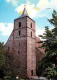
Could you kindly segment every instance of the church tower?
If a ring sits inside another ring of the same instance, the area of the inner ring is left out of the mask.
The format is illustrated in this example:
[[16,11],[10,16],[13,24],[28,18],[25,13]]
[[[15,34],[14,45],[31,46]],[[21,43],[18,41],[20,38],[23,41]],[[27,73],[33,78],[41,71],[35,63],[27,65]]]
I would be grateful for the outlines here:
[[20,71],[19,74],[22,78],[22,76],[26,76],[30,78],[31,78],[31,77],[36,75],[36,60],[35,47],[35,22],[29,17],[27,12],[25,7],[22,14],[20,17],[20,18],[15,19],[14,22],[14,48],[15,52],[14,50],[15,54],[16,59],[17,57],[16,61],[19,61],[20,65],[18,68],[18,71]]
[[36,76],[36,61],[35,46],[35,21],[30,18],[27,12],[26,8],[24,8],[22,15],[18,18],[14,20],[14,29],[11,35],[9,40],[10,40],[11,44],[9,42],[8,40],[7,43],[8,43],[10,44],[8,44],[6,45],[8,46],[9,45],[8,49],[10,47],[11,50],[13,47],[14,51],[14,54],[13,52],[14,58],[14,62],[16,69],[15,73],[16,71],[16,75],[19,75],[19,77],[23,77],[24,79],[24,77],[31,78],[34,76]]

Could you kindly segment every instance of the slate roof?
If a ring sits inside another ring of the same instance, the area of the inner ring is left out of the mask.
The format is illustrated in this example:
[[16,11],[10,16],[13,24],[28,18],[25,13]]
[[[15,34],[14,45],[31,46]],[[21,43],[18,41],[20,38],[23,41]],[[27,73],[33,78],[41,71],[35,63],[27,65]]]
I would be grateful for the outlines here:
[[40,39],[39,37],[35,37],[36,43],[36,48],[44,54],[45,50],[46,49],[40,48],[38,48],[42,46],[42,43],[37,43],[41,40]]
[[22,17],[29,16],[27,12],[27,11],[25,6],[23,12],[20,17],[21,18]]

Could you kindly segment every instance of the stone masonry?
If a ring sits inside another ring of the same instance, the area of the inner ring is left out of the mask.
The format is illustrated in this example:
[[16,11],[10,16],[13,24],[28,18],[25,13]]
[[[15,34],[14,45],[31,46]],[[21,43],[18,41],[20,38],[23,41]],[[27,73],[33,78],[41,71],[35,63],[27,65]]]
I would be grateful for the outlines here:
[[[25,7],[24,10],[21,16],[18,18],[14,20],[14,28],[6,44],[5,45],[5,50],[10,51],[8,52],[12,52],[14,59],[14,65],[16,68],[15,75],[19,75],[19,77],[26,78],[24,77],[31,78],[34,76],[36,76],[36,67],[38,67],[38,63],[40,59],[41,61],[43,53],[42,51],[38,49],[38,46],[36,42],[37,42],[39,38],[36,39],[35,34],[35,21],[30,18],[27,13]],[[41,59],[40,57],[41,55]]]

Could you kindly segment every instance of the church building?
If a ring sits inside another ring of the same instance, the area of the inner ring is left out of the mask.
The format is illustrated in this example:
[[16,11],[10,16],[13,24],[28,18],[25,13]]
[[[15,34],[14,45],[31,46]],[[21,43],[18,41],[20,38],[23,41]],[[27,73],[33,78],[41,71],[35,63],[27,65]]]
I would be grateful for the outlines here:
[[26,78],[31,78],[35,76],[36,76],[36,70],[38,66],[38,63],[42,58],[44,51],[45,50],[38,48],[43,44],[36,43],[41,40],[37,37],[36,38],[35,31],[35,21],[30,18],[27,12],[26,8],[24,8],[22,15],[18,18],[14,20],[14,28],[8,40],[5,45],[5,50],[9,51],[11,53],[12,52],[14,59],[14,65],[16,68],[15,74],[18,75],[19,75],[19,77],[23,78],[28,77]]

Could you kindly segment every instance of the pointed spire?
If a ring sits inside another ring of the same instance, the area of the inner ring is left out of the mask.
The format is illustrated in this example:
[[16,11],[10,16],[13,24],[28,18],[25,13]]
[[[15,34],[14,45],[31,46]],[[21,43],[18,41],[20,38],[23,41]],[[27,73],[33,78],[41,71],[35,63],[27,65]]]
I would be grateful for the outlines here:
[[24,5],[24,9],[23,12],[20,17],[28,16],[27,10],[26,9],[26,5]]

